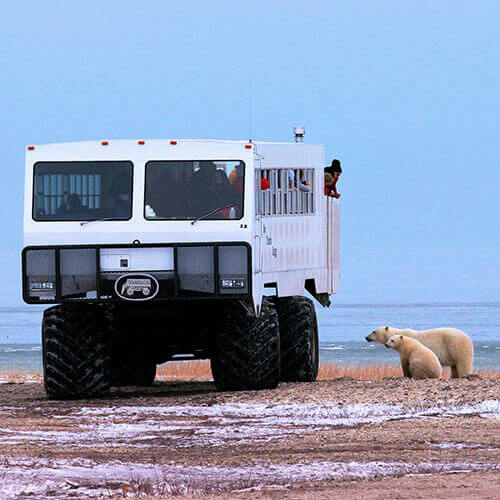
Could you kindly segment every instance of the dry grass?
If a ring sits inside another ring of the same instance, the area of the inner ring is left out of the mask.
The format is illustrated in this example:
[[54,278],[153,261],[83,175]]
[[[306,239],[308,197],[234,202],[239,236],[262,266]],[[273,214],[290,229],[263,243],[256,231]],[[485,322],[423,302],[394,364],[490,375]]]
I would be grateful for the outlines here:
[[22,371],[12,371],[4,372],[0,372],[0,383],[27,383],[25,382],[41,383],[43,382],[43,378],[41,373],[37,372],[26,371]]
[[402,375],[400,366],[375,363],[371,363],[366,365],[348,365],[328,363],[321,363],[319,369],[318,380],[332,380],[343,377],[350,377],[357,380],[381,380],[386,377],[398,377]]
[[[342,377],[350,377],[360,380],[380,380],[386,377],[396,377],[401,376],[401,370],[399,366],[395,365],[384,365],[380,364],[358,365],[353,366],[347,365],[327,363],[322,363],[319,368],[318,380],[331,380]],[[176,380],[203,381],[212,380],[209,361],[185,361],[181,362],[167,363],[160,366],[157,371],[157,375],[160,380]]]
[[[332,380],[343,377],[350,377],[357,380],[367,380],[372,381],[381,380],[387,377],[402,377],[402,371],[399,365],[391,365],[375,363],[364,365],[348,365],[328,363],[322,363],[319,369],[318,380]],[[208,381],[212,379],[210,368],[210,362],[205,360],[201,361],[183,361],[163,364],[157,368],[157,377],[162,380]],[[483,378],[491,379],[500,378],[500,372],[493,370],[480,370],[475,372]],[[445,369],[443,378],[449,378],[450,374],[449,369]]]
[[157,367],[157,379],[162,380],[172,380],[195,381],[208,381],[213,380],[211,372],[210,363],[208,360],[195,360],[193,361],[184,361],[168,362]]
[[[326,381],[344,377],[350,377],[356,380],[362,380],[373,381],[382,380],[387,377],[402,377],[402,371],[399,365],[391,365],[375,363],[364,365],[348,365],[328,363],[322,363],[319,368],[318,380]],[[209,381],[213,380],[210,367],[210,362],[206,360],[196,360],[192,361],[185,361],[171,362],[160,365],[157,369],[157,380],[201,381]],[[0,383],[15,383],[30,382],[39,383],[43,382],[41,373],[11,371],[7,372],[0,372]],[[488,369],[475,372],[483,379],[500,379],[500,371]],[[450,369],[445,369],[443,375],[446,379],[450,377]]]
[[[370,363],[366,365],[346,365],[327,363],[322,363],[319,369],[318,380],[333,380],[342,377],[350,377],[357,380],[364,380],[373,381],[382,380],[387,377],[402,377],[403,375],[400,365],[393,365],[374,363]],[[500,378],[500,371],[489,370],[479,370],[475,372],[479,376],[484,379],[493,379]],[[443,368],[443,379],[450,379],[450,368]]]

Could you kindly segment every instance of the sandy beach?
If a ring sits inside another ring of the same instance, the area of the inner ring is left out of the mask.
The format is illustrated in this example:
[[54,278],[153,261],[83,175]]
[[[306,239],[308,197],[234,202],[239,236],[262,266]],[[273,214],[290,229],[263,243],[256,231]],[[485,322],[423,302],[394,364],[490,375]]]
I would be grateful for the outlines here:
[[300,498],[388,498],[495,498],[498,492],[500,460],[500,394],[498,378],[414,381],[393,376],[377,382],[344,378],[307,384],[282,383],[276,390],[218,393],[211,382],[158,381],[151,389],[129,387],[117,389],[107,399],[59,402],[47,400],[41,382],[0,383],[0,498],[130,497],[154,495],[165,496],[198,496]]

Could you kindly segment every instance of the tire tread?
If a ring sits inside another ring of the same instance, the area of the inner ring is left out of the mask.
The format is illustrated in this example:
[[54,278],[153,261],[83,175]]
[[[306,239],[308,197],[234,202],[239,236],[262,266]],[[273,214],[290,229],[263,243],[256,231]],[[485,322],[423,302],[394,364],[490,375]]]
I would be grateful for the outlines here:
[[318,371],[318,338],[316,316],[313,302],[305,296],[295,296],[274,299],[278,315],[280,328],[281,368],[281,381],[311,382],[316,380]]
[[212,372],[216,386],[218,390],[254,390],[275,388],[279,382],[280,364],[278,317],[273,304],[264,299],[260,316],[256,317],[243,301],[232,301],[225,310],[222,316],[226,319],[214,335],[211,362]]
[[105,308],[97,305],[79,304],[65,304],[55,306],[44,311],[42,330],[43,357],[45,390],[49,399],[76,399],[101,396],[108,393],[110,386],[108,342],[108,320]]

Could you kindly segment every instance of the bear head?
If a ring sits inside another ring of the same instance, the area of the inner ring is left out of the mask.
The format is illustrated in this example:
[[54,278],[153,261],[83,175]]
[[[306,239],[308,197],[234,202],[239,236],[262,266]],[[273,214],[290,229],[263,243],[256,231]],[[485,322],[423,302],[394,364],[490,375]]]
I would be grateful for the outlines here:
[[375,342],[382,345],[387,342],[389,338],[395,334],[395,329],[389,326],[384,326],[386,327],[381,327],[371,332],[365,339],[369,342]]
[[391,348],[397,350],[400,348],[403,342],[404,337],[401,335],[392,335],[387,341],[384,345],[388,348]]

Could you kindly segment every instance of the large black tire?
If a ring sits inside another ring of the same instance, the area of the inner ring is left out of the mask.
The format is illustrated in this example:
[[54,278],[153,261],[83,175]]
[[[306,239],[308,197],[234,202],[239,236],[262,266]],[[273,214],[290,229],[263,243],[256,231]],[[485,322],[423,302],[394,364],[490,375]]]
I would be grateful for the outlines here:
[[278,319],[274,305],[265,299],[258,318],[244,301],[232,301],[224,311],[222,315],[223,323],[214,333],[212,341],[211,369],[217,389],[222,391],[235,390],[254,390],[275,388],[279,384],[280,372],[280,349]]
[[91,398],[106,395],[110,388],[109,357],[109,318],[105,308],[97,305],[70,304],[54,306],[44,311],[42,328],[43,364],[45,389],[49,399],[70,399]]
[[318,330],[314,304],[310,299],[300,296],[278,298],[274,300],[278,314],[280,333],[281,363],[281,381],[311,382],[316,380],[318,372],[319,351],[318,342]]

